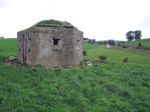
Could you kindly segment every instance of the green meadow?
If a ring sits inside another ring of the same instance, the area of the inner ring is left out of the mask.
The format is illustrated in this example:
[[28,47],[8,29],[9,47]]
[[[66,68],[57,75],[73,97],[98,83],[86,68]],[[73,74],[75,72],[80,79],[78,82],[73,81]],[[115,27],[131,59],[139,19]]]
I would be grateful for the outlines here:
[[108,61],[115,62],[113,61],[118,62],[122,62],[122,60],[126,57],[128,57],[129,61],[129,63],[145,64],[149,64],[150,66],[150,52],[147,52],[135,50],[133,51],[132,49],[132,51],[125,49],[126,50],[120,49],[122,50],[116,49],[109,49],[104,47],[104,45],[98,45],[86,44],[84,47],[85,50],[87,50],[87,54],[86,58],[90,59],[94,59],[92,58],[96,59],[100,56],[102,55],[107,56],[108,60]]
[[136,47],[137,47],[140,42],[143,47],[147,47],[150,48],[150,38],[147,39],[145,39],[133,41],[129,41],[124,44],[126,45]]
[[11,56],[16,56],[17,54],[17,42],[15,38],[11,39],[0,39],[0,62],[5,58]]
[[[84,44],[83,48],[87,51],[87,56],[84,58],[92,60],[94,59],[98,60],[98,57],[102,55],[107,56],[107,63],[95,65],[88,67],[59,68],[55,69],[46,69],[38,65],[32,66],[21,66],[19,67],[5,64],[0,61],[0,112],[149,112],[150,108],[150,52],[124,50],[112,49],[108,49],[101,45],[91,44]],[[12,55],[16,56],[17,47],[16,44],[16,39],[5,39],[0,41],[0,59],[6,58]],[[122,61],[126,56],[129,59],[127,63],[123,63]]]

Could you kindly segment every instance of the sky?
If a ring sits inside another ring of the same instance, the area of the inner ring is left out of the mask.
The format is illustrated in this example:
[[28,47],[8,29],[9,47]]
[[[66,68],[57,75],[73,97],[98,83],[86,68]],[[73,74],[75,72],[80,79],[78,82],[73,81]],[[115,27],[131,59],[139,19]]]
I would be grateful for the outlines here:
[[125,34],[129,31],[141,30],[142,32],[142,38],[150,38],[150,0],[0,0],[0,36],[4,36],[6,38],[16,38],[17,36],[17,32],[28,28],[32,26],[38,22],[42,20],[54,19],[64,21],[68,21],[80,30],[84,32],[84,37],[99,40],[106,40],[110,39],[119,40],[125,40],[126,38]]

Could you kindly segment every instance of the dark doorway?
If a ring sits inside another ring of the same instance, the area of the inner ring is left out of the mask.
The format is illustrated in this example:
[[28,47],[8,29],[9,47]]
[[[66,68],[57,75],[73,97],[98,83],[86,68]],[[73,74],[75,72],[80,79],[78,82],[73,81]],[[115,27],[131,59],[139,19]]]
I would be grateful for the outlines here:
[[60,39],[53,38],[53,45],[59,45],[59,41]]

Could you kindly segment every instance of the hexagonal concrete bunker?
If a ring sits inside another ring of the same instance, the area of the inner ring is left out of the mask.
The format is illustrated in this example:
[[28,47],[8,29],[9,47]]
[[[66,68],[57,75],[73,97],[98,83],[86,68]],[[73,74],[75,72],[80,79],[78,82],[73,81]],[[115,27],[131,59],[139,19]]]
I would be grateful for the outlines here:
[[83,47],[82,49],[83,41],[83,32],[80,31],[68,22],[63,22],[55,20],[44,20],[46,21],[42,21],[27,29],[19,32],[17,33],[18,41],[18,58],[21,63],[31,65],[35,65],[39,64],[44,66],[48,68],[53,67],[57,67],[64,66],[62,67],[71,66],[78,66],[83,57]]

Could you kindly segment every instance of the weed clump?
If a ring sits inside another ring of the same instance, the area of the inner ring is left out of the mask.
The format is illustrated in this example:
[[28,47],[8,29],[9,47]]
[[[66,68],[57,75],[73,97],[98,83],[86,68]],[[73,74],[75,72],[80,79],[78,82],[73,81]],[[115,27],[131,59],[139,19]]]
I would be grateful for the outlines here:
[[124,62],[122,63],[127,63],[128,61],[128,57],[125,57],[122,61]]
[[138,44],[138,47],[141,47],[142,45],[142,43],[140,41]]
[[0,59],[0,63],[6,62],[4,61],[8,58],[1,56]]
[[84,60],[80,62],[80,67],[91,66],[92,66],[92,62],[88,59],[84,59]]
[[136,48],[136,49],[140,49],[142,47],[142,43],[140,42],[139,42]]
[[103,56],[99,56],[100,62],[102,63],[106,63],[107,56],[101,55]]

